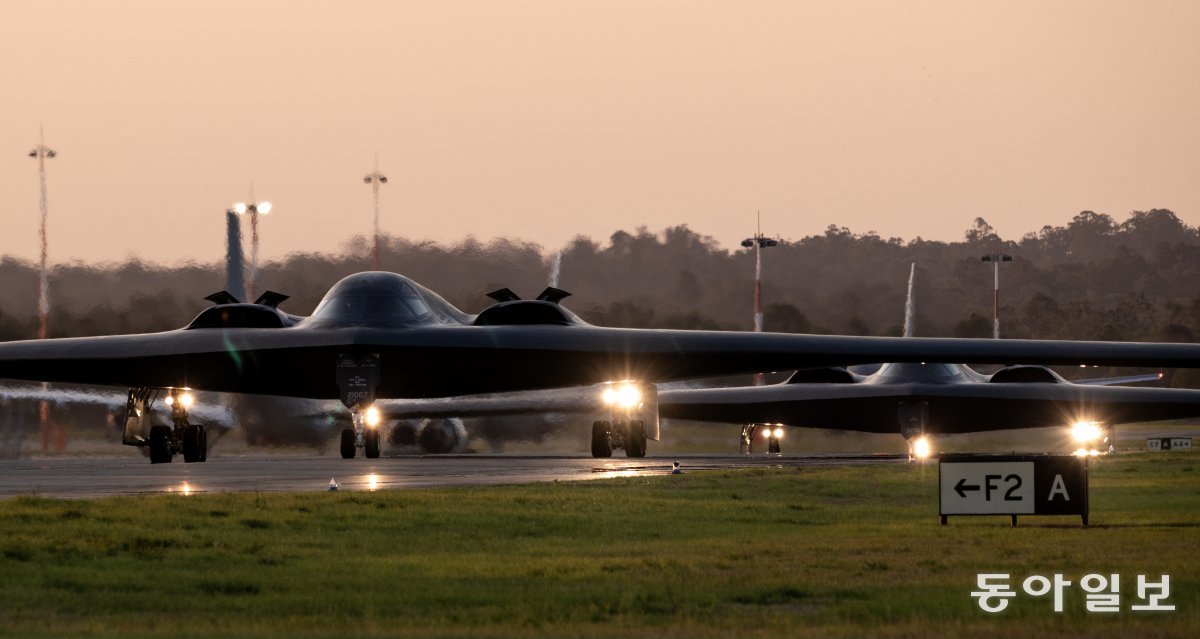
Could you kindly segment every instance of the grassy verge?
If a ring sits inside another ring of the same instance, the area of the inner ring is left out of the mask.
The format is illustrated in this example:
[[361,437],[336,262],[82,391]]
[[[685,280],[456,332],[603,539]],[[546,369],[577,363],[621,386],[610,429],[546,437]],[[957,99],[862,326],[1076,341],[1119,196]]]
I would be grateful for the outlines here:
[[[952,519],[947,527],[937,525],[936,467],[889,466],[822,469],[784,469],[486,488],[347,493],[181,495],[76,501],[24,497],[0,503],[0,636],[472,636],[719,637],[732,636],[1200,636],[1200,455],[1179,453],[1121,455],[1092,465],[1092,528],[1081,529],[1076,518],[1029,519],[1015,530],[1001,517]],[[1122,613],[1087,613],[1077,585],[1067,591],[1065,612],[1055,615],[1047,597],[1018,596],[1003,614],[985,615],[970,596],[978,572],[1009,572],[1017,579],[1060,572],[1073,581],[1090,572],[1121,574]],[[1171,575],[1173,613],[1132,612],[1137,574]]]

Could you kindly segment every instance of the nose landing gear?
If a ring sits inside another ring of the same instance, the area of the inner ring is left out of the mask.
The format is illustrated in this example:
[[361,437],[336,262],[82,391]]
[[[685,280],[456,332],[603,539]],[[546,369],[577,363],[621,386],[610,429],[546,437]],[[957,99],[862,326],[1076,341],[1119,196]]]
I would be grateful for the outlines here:
[[344,429],[341,434],[340,450],[341,456],[345,459],[353,459],[356,455],[357,449],[362,448],[366,457],[370,459],[378,458],[381,452],[379,427],[380,421],[378,410],[372,406],[364,410],[354,407],[351,412],[353,428]]
[[908,461],[923,461],[933,454],[929,439],[926,435],[926,429],[929,419],[929,404],[925,401],[918,401],[914,402],[901,402],[898,407],[897,414],[901,434],[908,443]]

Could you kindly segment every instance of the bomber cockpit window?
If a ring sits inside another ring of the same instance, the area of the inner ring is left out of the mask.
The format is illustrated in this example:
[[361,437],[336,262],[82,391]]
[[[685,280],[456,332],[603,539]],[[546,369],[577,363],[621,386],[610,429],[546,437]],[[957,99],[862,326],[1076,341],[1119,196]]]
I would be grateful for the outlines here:
[[415,289],[402,281],[392,281],[386,288],[378,286],[348,287],[341,291],[333,290],[315,310],[312,316],[314,320],[323,324],[354,326],[405,326],[419,323],[430,316],[431,310]]

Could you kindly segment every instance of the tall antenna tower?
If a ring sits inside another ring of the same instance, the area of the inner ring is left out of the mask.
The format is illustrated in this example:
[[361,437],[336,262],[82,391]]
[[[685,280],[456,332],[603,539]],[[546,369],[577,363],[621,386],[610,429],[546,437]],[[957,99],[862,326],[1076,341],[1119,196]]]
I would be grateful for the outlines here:
[[380,214],[379,191],[380,186],[387,183],[388,178],[379,171],[378,154],[375,154],[375,161],[374,170],[363,178],[364,183],[370,184],[373,192],[374,210],[373,243],[371,257],[372,270],[380,271]]
[[48,314],[50,307],[48,285],[48,262],[47,229],[48,207],[46,175],[46,160],[56,157],[56,151],[46,146],[44,142],[44,127],[39,127],[39,144],[27,154],[38,161],[38,166],[40,193],[40,225],[39,230],[40,252],[39,297],[38,307],[39,315],[39,324],[38,339],[46,339],[48,332]]

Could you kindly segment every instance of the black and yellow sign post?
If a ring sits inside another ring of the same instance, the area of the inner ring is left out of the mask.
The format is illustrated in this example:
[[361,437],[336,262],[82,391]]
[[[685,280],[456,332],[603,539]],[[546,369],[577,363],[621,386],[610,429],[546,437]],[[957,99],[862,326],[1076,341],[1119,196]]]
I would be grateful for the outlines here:
[[1080,515],[1084,526],[1088,526],[1088,511],[1087,457],[1072,455],[942,455],[939,460],[939,475],[941,524],[945,525],[949,515],[1010,515],[1015,527],[1018,515]]

